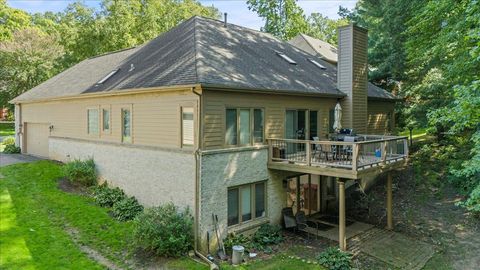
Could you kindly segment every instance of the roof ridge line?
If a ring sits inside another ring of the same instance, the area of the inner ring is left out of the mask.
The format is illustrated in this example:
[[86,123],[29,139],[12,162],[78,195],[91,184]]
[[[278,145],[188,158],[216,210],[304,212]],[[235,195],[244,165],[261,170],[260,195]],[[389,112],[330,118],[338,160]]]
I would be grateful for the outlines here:
[[117,50],[108,52],[101,54],[93,56],[92,56],[86,59],[93,59],[104,56],[117,53],[129,50],[134,49],[138,47],[143,45],[143,44],[141,45],[137,45],[127,48]]

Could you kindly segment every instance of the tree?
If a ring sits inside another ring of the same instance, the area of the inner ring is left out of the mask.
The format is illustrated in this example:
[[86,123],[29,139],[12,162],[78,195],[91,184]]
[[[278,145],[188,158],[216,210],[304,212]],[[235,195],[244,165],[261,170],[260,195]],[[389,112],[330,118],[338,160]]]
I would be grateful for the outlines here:
[[326,17],[319,13],[312,13],[308,18],[308,29],[306,33],[307,34],[313,37],[327,42],[337,47],[338,40],[337,36],[337,28],[344,25],[348,25],[348,20],[344,18],[336,20]]
[[62,57],[63,53],[63,49],[55,37],[46,34],[35,28],[26,28],[14,32],[11,40],[0,42],[0,61],[3,65],[0,65],[0,88],[2,93],[0,96],[0,104],[6,105],[9,100],[30,89],[59,72],[57,63],[58,59]]
[[14,31],[18,29],[23,29],[31,25],[31,18],[29,14],[23,11],[16,9],[8,7],[5,0],[0,0],[0,41],[8,40],[12,38]]
[[270,33],[279,38],[284,40],[288,40],[301,33],[305,33],[308,29],[308,25],[302,9],[297,5],[295,0],[247,0],[248,8],[256,13],[265,20],[265,24],[261,30],[265,32]]

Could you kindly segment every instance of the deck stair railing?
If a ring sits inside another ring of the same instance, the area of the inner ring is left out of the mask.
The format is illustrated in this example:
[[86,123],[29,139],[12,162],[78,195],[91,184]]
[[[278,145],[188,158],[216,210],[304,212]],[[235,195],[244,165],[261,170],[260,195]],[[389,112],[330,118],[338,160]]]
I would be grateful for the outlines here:
[[403,160],[407,159],[408,153],[407,137],[389,136],[361,135],[357,136],[358,141],[351,142],[345,141],[311,140],[279,139],[269,139],[269,161],[310,166],[318,166],[342,168],[353,170],[360,170]]

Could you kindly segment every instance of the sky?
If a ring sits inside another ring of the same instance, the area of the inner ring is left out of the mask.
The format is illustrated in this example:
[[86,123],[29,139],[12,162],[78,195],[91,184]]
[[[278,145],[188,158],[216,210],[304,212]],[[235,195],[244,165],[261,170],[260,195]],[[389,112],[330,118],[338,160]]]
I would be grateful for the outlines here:
[[[209,6],[214,5],[221,13],[227,12],[229,22],[258,30],[265,23],[256,14],[248,9],[246,2],[246,0],[200,0],[201,3]],[[321,0],[298,0],[298,5],[303,8],[304,11],[307,16],[314,12],[318,12],[330,18],[335,19],[339,17],[337,13],[339,6],[343,6],[352,9],[358,0],[345,0],[341,1]],[[64,10],[66,6],[75,1],[65,0],[7,0],[8,5],[12,7],[24,10],[31,13],[50,11],[56,12]],[[94,0],[84,0],[85,4],[98,9],[101,1]]]

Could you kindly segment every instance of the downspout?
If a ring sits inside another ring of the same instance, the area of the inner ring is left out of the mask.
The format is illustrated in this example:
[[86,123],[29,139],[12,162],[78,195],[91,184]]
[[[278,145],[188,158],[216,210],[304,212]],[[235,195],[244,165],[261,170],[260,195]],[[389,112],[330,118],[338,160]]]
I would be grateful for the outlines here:
[[200,147],[202,135],[202,127],[201,123],[202,119],[201,114],[201,110],[203,110],[203,98],[201,94],[195,91],[195,87],[192,87],[192,93],[198,96],[200,101],[199,104],[197,101],[197,118],[198,128],[199,132],[194,154],[195,156],[195,202],[194,225],[194,251],[197,256],[203,260],[209,265],[211,270],[220,269],[215,263],[211,261],[204,255],[198,250],[199,222],[199,211],[200,195],[199,197],[200,185],[199,173],[200,167]]

